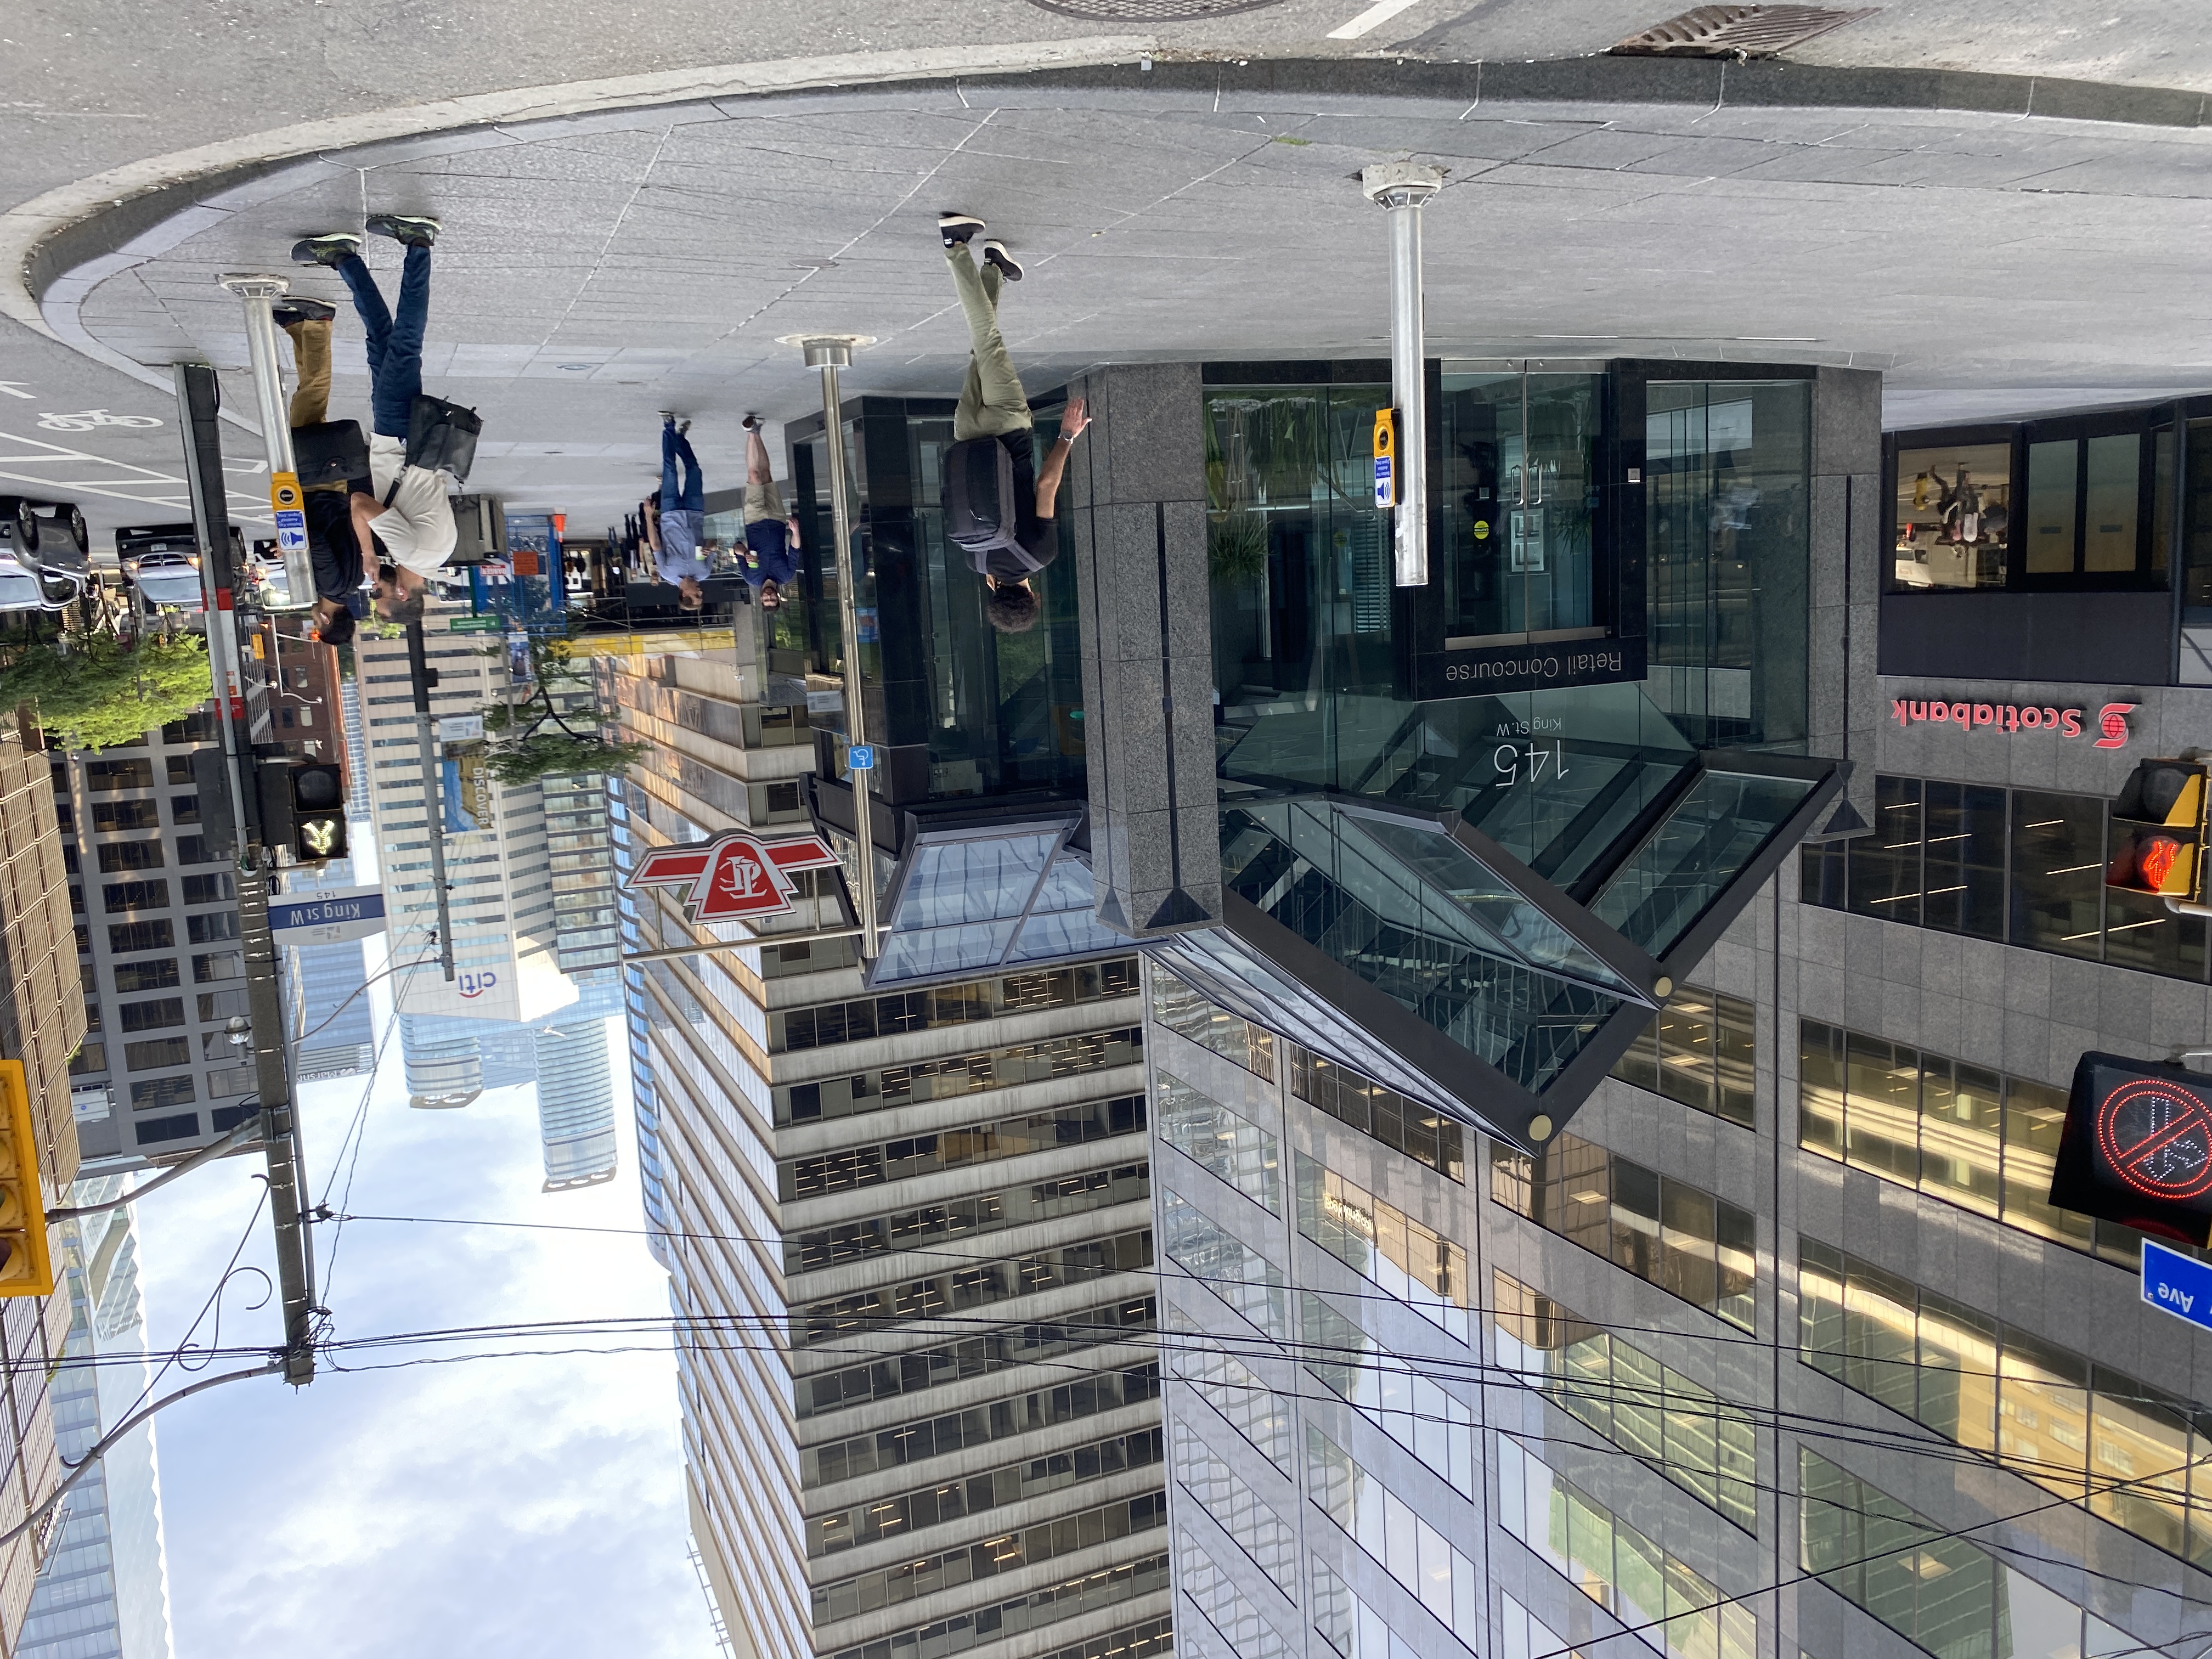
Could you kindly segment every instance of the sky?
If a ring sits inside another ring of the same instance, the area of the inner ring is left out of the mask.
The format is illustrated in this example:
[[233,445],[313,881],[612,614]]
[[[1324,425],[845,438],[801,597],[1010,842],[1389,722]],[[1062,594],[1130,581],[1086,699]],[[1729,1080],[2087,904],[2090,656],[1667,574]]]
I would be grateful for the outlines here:
[[[675,1368],[665,1346],[657,1352],[486,1358],[345,1375],[326,1368],[301,1391],[272,1376],[224,1386],[169,1408],[156,1422],[173,1627],[178,1659],[222,1659],[250,1651],[306,1651],[329,1659],[454,1652],[709,1659],[717,1652],[704,1594],[689,1559]],[[394,1031],[368,1097],[359,1156],[337,1170],[330,1203],[355,1214],[451,1217],[633,1230],[617,1235],[372,1223],[315,1228],[319,1271],[339,1338],[538,1318],[667,1316],[667,1279],[644,1248],[622,1023],[610,1020],[622,1169],[611,1184],[544,1194],[533,1085],[489,1091],[459,1111],[410,1109]],[[218,1160],[137,1206],[150,1352],[179,1343],[240,1240],[261,1191],[259,1155]],[[368,1079],[306,1085],[302,1126],[311,1187],[321,1201]],[[223,1297],[222,1344],[281,1341],[276,1299],[256,1312],[262,1281],[245,1273]],[[266,1213],[253,1226],[240,1262],[274,1270]],[[405,1351],[362,1355],[362,1364],[409,1358]],[[389,1000],[378,1000],[374,1027],[386,1030]]]

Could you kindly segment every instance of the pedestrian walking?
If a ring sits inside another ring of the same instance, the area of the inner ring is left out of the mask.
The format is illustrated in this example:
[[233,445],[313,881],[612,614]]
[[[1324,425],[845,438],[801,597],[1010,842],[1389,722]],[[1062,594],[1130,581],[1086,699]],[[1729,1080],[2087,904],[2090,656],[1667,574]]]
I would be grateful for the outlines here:
[[[307,485],[302,500],[316,593],[312,618],[319,641],[336,646],[351,641],[356,630],[352,599],[362,586],[364,566],[345,483]],[[331,380],[331,341],[336,308],[310,297],[288,297],[273,307],[273,319],[291,339],[297,382],[287,419],[295,433],[325,422]]]
[[1069,400],[1058,434],[1041,467],[1036,462],[1030,407],[998,325],[997,308],[1004,283],[1022,281],[1023,268],[1001,240],[985,240],[981,270],[969,245],[987,226],[973,215],[948,211],[939,216],[939,234],[971,336],[971,359],[954,417],[954,447],[947,453],[947,528],[987,584],[986,617],[999,631],[1018,634],[1035,627],[1040,607],[1031,579],[1057,555],[1056,508],[1059,489],[1074,441],[1089,424],[1082,398]]
[[398,241],[406,250],[395,310],[388,308],[362,254],[362,236],[350,232],[328,233],[303,240],[292,249],[294,263],[333,268],[345,282],[364,328],[372,385],[371,479],[375,494],[352,494],[350,507],[361,552],[378,562],[373,592],[379,612],[393,622],[420,620],[426,580],[446,566],[458,545],[458,531],[442,477],[437,470],[407,464],[406,452],[414,403],[422,393],[422,356],[428,310],[432,249],[441,228],[438,220],[422,216],[377,215],[366,221],[365,231]]
[[703,606],[702,580],[710,567],[700,547],[705,521],[703,472],[688,439],[689,418],[681,420],[673,411],[662,411],[662,474],[659,498],[642,503],[645,532],[660,580],[678,584],[679,608],[696,611]]
[[758,605],[765,611],[774,611],[781,602],[783,586],[794,579],[794,556],[799,544],[797,518],[789,513],[773,477],[771,459],[762,434],[762,423],[757,414],[747,414],[743,423],[747,434],[747,481],[744,501],[744,531],[750,568],[747,578],[756,588]]

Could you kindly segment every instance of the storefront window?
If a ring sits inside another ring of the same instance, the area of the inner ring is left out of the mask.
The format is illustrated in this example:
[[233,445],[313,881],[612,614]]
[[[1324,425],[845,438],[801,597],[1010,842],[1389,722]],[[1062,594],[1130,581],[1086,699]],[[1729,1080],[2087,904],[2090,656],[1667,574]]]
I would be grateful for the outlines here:
[[2185,523],[2182,534],[2185,617],[2198,623],[2212,623],[2212,418],[2189,422],[2185,463]]
[[2006,841],[2006,793],[2003,789],[1930,781],[1923,786],[1924,828],[1923,926],[1996,941],[2003,938]]
[[2093,798],[2021,791],[2013,793],[2012,942],[2061,955],[2094,959],[2100,955],[2104,866],[2104,804]]
[[2028,447],[2028,514],[2025,568],[2029,575],[2070,574],[2073,570],[2075,518],[2077,441],[2067,440],[2034,443]]
[[2083,570],[2091,573],[2130,572],[2137,568],[2140,478],[2142,441],[2140,434],[2131,433],[2089,438],[2085,444]]
[[2002,586],[2004,583],[2010,529],[2011,445],[2000,442],[1900,449],[1897,463],[1895,580],[1903,587],[1948,589]]

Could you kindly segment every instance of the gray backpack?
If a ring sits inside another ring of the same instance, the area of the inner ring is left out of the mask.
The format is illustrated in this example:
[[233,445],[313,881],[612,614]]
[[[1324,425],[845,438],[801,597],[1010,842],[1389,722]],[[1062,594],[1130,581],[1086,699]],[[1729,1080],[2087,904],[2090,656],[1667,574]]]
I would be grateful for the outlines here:
[[951,541],[968,553],[977,574],[988,575],[991,554],[1008,550],[1032,572],[1045,564],[1020,546],[1016,537],[1019,519],[1012,452],[998,437],[982,437],[954,443],[945,453],[943,499],[946,532]]

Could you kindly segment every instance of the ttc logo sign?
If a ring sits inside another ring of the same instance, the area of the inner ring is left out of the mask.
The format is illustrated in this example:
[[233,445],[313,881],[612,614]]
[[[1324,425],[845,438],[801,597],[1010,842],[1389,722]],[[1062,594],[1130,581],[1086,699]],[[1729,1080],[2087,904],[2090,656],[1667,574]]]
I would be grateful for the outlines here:
[[732,830],[704,842],[656,848],[642,860],[629,880],[631,886],[684,888],[686,915],[695,922],[750,920],[788,913],[793,908],[792,872],[836,866],[841,861],[822,836],[812,834],[765,842],[744,830]]

